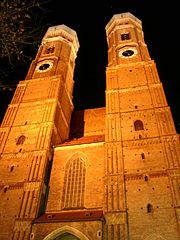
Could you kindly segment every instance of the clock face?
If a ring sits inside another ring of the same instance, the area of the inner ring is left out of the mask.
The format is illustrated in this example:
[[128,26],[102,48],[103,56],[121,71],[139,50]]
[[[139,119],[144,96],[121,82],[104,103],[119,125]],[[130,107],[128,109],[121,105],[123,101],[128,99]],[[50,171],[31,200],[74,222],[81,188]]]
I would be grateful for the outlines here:
[[36,68],[36,71],[39,72],[45,72],[50,70],[53,66],[53,62],[51,61],[44,61],[40,63],[39,63]]
[[136,54],[137,56],[137,49],[135,48],[128,48],[124,49],[124,48],[120,50],[119,51],[119,57],[124,58],[131,58],[135,56]]

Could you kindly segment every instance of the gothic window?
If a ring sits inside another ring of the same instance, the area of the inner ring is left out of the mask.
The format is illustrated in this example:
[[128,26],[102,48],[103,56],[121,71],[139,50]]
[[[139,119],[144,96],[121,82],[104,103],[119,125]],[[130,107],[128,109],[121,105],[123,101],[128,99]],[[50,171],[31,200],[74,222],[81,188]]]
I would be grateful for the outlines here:
[[130,34],[128,33],[123,33],[125,34],[121,34],[121,39],[122,41],[127,40],[131,39],[130,38]]
[[147,205],[147,213],[152,213],[153,211],[153,207],[150,203],[148,204]]
[[145,154],[143,153],[141,153],[141,158],[144,159],[145,159]]
[[49,54],[54,52],[55,47],[54,46],[52,47],[48,47],[46,50],[46,54]]
[[81,239],[67,232],[65,232],[65,233],[53,239],[56,240],[79,240]]
[[144,130],[143,122],[140,120],[136,120],[134,123],[134,125],[135,131],[142,130]]
[[18,139],[16,143],[16,145],[22,145],[24,142],[26,137],[23,135],[21,135]]
[[76,159],[70,161],[66,168],[65,176],[64,181],[64,185],[62,203],[62,207],[66,209],[75,208],[83,208],[84,206],[84,201],[85,183],[85,179],[86,169],[84,161],[80,158],[76,158]]

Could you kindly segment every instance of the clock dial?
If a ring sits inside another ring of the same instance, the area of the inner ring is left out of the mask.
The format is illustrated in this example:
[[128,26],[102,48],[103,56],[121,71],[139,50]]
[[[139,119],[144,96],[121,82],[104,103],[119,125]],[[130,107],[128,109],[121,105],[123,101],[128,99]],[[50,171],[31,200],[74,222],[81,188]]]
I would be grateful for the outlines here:
[[126,57],[132,56],[134,53],[134,51],[132,50],[127,50],[123,52],[122,51],[122,55]]
[[53,66],[53,62],[51,61],[44,61],[40,63],[39,63],[36,68],[36,71],[39,72],[45,72],[50,70]]
[[50,66],[50,64],[49,63],[46,63],[42,64],[40,67],[39,65],[39,70],[45,70],[49,68]]
[[119,51],[119,57],[124,58],[130,58],[135,56],[136,54],[137,56],[137,49],[135,48],[128,48],[124,49],[124,48],[120,50]]

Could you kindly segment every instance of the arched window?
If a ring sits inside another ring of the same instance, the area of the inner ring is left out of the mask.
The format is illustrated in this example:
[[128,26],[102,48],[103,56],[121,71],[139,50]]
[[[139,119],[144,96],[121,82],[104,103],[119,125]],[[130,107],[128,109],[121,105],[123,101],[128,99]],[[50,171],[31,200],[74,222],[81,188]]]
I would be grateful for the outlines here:
[[141,153],[141,158],[144,159],[145,159],[145,154],[143,153]]
[[143,122],[140,120],[136,120],[134,123],[134,125],[135,131],[142,130],[144,130]]
[[66,169],[64,181],[64,185],[62,201],[62,207],[67,209],[74,208],[83,208],[84,206],[84,199],[85,185],[85,181],[86,169],[84,161],[80,158],[76,158],[78,159],[71,160],[67,166]]
[[153,211],[153,207],[150,203],[148,204],[147,205],[147,213],[152,213]]
[[145,175],[144,178],[145,181],[148,181],[149,179],[147,175]]
[[48,47],[46,50],[46,54],[49,54],[54,52],[55,47],[53,45],[52,47]]
[[16,145],[22,145],[24,142],[26,138],[24,135],[21,135],[18,139],[16,143]]

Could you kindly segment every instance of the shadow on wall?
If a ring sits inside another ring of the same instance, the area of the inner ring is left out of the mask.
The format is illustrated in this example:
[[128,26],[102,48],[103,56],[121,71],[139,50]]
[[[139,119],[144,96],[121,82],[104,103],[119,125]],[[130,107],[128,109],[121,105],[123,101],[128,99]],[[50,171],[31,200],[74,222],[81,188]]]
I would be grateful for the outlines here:
[[83,137],[84,133],[84,110],[79,110],[81,111],[75,111],[72,113],[70,129],[69,139],[79,138]]

